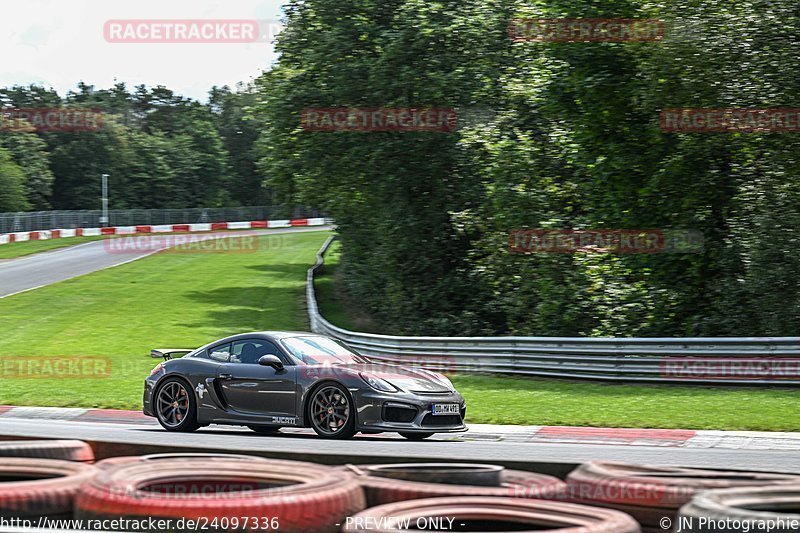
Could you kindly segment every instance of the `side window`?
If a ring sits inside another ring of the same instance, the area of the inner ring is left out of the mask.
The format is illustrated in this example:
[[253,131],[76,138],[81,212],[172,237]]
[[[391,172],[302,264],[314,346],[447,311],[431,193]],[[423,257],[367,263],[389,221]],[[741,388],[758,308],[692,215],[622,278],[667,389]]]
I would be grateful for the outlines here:
[[237,362],[247,364],[258,364],[258,360],[264,355],[270,354],[278,357],[283,361],[284,359],[279,350],[274,344],[268,341],[260,339],[249,339],[233,343],[231,362]]
[[231,343],[221,345],[208,349],[209,357],[213,360],[224,362],[230,362]]

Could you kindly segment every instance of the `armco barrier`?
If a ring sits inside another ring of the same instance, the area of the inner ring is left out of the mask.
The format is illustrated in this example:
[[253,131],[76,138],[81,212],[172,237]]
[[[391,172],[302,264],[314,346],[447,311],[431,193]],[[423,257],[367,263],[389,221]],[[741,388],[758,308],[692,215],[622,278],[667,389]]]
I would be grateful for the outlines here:
[[[342,340],[373,361],[380,362],[425,364],[425,368],[453,372],[495,373],[621,382],[680,383],[730,385],[765,385],[800,386],[800,337],[765,338],[600,338],[522,337],[419,337],[379,335],[350,331],[333,325],[320,315],[314,288],[314,278],[324,267],[324,255],[335,237],[330,237],[318,252],[316,264],[307,272],[307,297],[309,317],[312,331]],[[702,372],[703,368],[712,367],[716,361],[725,361],[723,372]]]
[[328,222],[323,218],[310,218],[306,219],[257,221],[211,223],[142,226],[128,226],[47,230],[13,233],[0,235],[0,245],[10,243],[37,240],[44,240],[85,236],[101,236],[185,232],[202,232],[226,230],[240,230],[262,228],[280,228],[314,226],[322,226]]

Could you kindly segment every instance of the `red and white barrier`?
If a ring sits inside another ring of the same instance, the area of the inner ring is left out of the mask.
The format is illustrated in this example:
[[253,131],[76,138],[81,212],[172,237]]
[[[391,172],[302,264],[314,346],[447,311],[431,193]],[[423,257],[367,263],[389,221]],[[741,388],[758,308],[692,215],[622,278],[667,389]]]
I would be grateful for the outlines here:
[[0,234],[0,245],[9,243],[86,236],[125,235],[159,233],[187,233],[229,230],[238,230],[319,226],[325,225],[325,218],[311,218],[307,219],[284,220],[186,224],[164,225],[123,226],[117,227],[64,229],[46,230]]

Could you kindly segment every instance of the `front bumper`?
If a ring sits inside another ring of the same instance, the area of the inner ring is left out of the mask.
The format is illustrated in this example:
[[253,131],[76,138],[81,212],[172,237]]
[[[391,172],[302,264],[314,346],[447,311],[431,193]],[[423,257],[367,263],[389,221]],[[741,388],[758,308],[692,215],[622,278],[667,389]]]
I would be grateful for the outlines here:
[[[456,392],[437,394],[421,394],[401,392],[397,393],[385,393],[368,389],[351,390],[358,411],[357,426],[358,431],[425,433],[454,433],[468,431],[464,422],[466,407],[464,398]],[[432,414],[432,404],[459,404],[461,414],[437,416]]]

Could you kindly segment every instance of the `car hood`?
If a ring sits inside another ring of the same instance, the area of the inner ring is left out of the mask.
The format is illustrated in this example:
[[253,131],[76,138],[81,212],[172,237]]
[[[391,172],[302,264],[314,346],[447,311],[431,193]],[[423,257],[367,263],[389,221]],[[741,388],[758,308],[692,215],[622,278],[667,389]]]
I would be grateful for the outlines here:
[[405,391],[421,393],[442,393],[451,392],[451,389],[446,385],[433,378],[430,373],[406,367],[386,364],[368,364],[348,364],[342,366],[355,373],[366,373],[384,380]]

